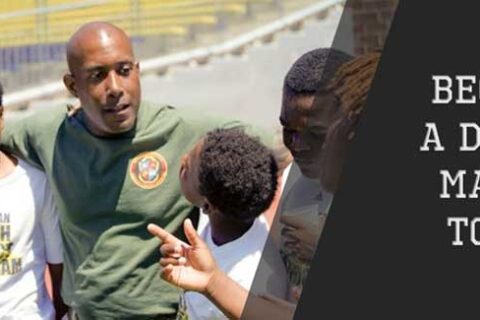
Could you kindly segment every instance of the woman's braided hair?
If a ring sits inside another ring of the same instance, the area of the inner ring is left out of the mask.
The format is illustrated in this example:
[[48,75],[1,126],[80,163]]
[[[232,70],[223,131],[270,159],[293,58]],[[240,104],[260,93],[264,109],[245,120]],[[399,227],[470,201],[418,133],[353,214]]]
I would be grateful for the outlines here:
[[381,54],[380,52],[376,52],[363,55],[354,59],[351,61],[346,63],[339,68],[326,90],[332,91],[339,100],[343,112],[350,116],[358,115],[363,110],[377,67]]

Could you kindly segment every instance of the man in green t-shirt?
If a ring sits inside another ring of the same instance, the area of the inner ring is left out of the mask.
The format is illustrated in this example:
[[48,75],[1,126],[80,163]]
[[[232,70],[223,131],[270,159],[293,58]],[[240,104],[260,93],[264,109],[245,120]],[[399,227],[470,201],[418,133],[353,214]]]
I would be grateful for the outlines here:
[[130,40],[123,31],[110,24],[97,22],[84,25],[71,38],[67,47],[67,58],[70,73],[63,78],[69,91],[80,100],[81,106],[72,115],[61,108],[52,108],[14,123],[7,123],[2,140],[2,145],[44,170],[52,187],[60,213],[60,223],[65,246],[64,259],[65,268],[62,293],[65,301],[79,319],[159,319],[173,317],[176,311],[179,292],[158,277],[158,241],[147,233],[146,226],[150,223],[155,223],[172,232],[176,232],[181,223],[193,209],[181,195],[178,177],[180,159],[202,135],[214,127],[219,127],[220,121],[203,117],[196,118],[167,106],[158,106],[142,102],[139,75],[139,65],[134,56]]

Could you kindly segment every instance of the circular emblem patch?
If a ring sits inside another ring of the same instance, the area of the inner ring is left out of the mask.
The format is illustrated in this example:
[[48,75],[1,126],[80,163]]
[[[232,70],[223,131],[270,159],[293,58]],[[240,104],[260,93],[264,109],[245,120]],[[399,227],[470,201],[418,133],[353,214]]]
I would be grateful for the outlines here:
[[154,152],[145,152],[138,155],[132,159],[130,166],[130,176],[134,183],[138,186],[144,189],[151,189],[155,188],[161,184],[164,180],[166,178],[168,169],[166,161],[161,154]]

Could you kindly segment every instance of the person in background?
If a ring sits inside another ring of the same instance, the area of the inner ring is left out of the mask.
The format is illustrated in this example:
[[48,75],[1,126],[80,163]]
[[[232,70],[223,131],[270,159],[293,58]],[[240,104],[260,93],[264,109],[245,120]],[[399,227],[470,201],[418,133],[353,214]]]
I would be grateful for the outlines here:
[[[317,93],[314,109],[319,111],[312,114],[322,115],[321,109],[337,109],[335,119],[328,128],[320,157],[317,161],[317,176],[322,185],[324,192],[332,195],[337,191],[344,163],[346,159],[349,142],[353,137],[358,120],[366,101],[376,70],[381,54],[377,51],[356,58],[340,67],[328,86]],[[297,253],[301,260],[306,261],[313,259],[317,243],[322,231],[323,227],[319,228],[311,224],[305,223],[284,215],[281,220],[285,225],[284,234],[287,238],[289,250]],[[319,116],[312,116],[308,121],[313,128],[323,123],[323,119]]]
[[[283,128],[283,142],[292,155],[294,160],[292,164],[286,168],[283,177],[283,190],[276,216],[277,220],[273,225],[273,234],[280,248],[289,275],[290,291],[290,301],[296,301],[305,282],[316,245],[333,197],[332,193],[326,190],[321,182],[319,164],[329,126],[339,117],[339,109],[330,97],[318,98],[318,93],[325,89],[339,68],[353,58],[349,55],[337,50],[328,48],[319,48],[303,54],[291,67],[285,76],[283,88],[280,121]],[[299,245],[298,236],[308,240]]]

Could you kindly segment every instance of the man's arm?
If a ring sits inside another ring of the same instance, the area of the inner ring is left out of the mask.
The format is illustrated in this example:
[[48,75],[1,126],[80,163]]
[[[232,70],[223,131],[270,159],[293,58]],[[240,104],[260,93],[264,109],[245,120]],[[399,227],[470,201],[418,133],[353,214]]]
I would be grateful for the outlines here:
[[46,178],[44,188],[45,188],[43,209],[41,219],[41,228],[44,236],[46,253],[46,259],[48,264],[49,274],[51,279],[52,291],[52,298],[56,313],[56,319],[61,319],[68,309],[68,308],[64,303],[61,296],[61,288],[63,269],[63,245],[60,232],[58,212]]
[[61,296],[61,288],[63,269],[63,264],[53,264],[49,263],[48,266],[52,287],[52,298],[56,314],[56,320],[60,320],[68,311],[68,307],[65,305]]
[[32,127],[35,120],[29,116],[24,118],[15,120],[6,120],[4,129],[0,135],[0,147],[4,150],[13,154],[14,154],[27,161],[31,164],[39,168],[43,168],[38,155],[32,143]]
[[43,161],[48,161],[48,155],[52,154],[60,126],[66,118],[67,113],[64,105],[57,105],[50,107],[42,108],[27,116],[17,119],[7,119],[5,122],[5,127],[3,131],[0,135],[0,147],[12,153],[25,160],[37,168],[43,169],[44,165]]

